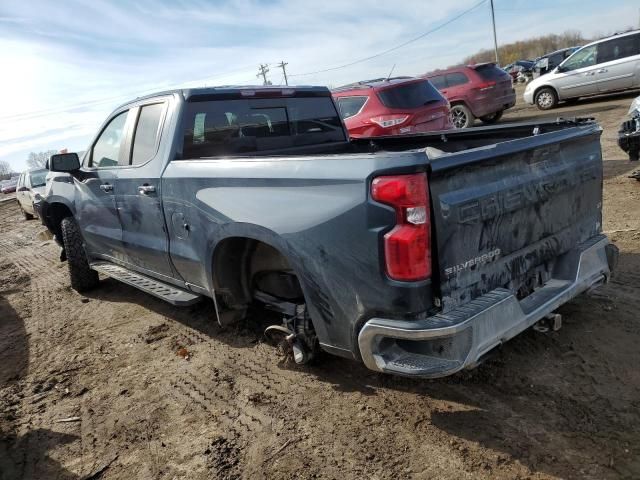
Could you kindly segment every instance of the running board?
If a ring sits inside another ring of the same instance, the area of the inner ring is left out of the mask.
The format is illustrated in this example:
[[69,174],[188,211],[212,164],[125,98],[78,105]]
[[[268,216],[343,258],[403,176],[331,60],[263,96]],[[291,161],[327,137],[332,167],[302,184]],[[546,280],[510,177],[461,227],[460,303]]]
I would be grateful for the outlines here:
[[145,292],[176,306],[187,306],[196,303],[202,299],[202,296],[193,293],[151,278],[138,273],[121,266],[108,262],[101,261],[90,264],[90,268],[122,282],[137,288]]

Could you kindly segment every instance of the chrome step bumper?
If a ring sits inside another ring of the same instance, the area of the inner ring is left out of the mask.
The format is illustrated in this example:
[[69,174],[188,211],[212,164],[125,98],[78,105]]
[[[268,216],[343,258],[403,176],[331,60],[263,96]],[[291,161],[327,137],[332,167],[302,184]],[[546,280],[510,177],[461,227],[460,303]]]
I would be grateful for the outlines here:
[[102,261],[89,264],[90,268],[122,282],[132,286],[177,306],[187,306],[195,303],[201,300],[201,296],[143,275],[123,267],[109,262]]
[[430,378],[450,375],[462,369],[474,367],[481,357],[495,347],[520,333],[577,295],[608,280],[617,258],[617,248],[609,243],[607,237],[599,236],[563,256],[554,273],[555,278],[549,281],[541,288],[520,301],[508,290],[499,288],[450,311],[420,320],[399,320],[376,318],[368,320],[359,333],[358,342],[361,355],[366,366],[373,370],[401,375]]

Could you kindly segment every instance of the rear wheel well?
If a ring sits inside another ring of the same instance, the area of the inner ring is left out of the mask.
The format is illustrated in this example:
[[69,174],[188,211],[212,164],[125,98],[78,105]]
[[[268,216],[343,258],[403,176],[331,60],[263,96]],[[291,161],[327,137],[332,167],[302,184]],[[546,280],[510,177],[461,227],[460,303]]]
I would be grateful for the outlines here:
[[[290,276],[295,274],[285,256],[273,246],[257,240],[241,237],[232,237],[224,240],[217,246],[213,256],[213,284],[215,292],[220,295],[222,301],[228,308],[243,308],[252,302],[256,278],[266,272],[286,272]],[[297,292],[302,295],[298,285],[297,291],[283,276],[282,282],[275,281],[275,286],[282,294],[294,298]],[[273,285],[273,279],[269,282]]]

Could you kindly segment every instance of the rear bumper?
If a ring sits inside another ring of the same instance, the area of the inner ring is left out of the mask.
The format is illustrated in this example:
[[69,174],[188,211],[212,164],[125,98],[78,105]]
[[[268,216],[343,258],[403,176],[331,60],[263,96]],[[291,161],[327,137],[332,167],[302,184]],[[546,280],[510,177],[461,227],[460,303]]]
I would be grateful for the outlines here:
[[617,260],[617,248],[603,236],[598,236],[561,257],[554,272],[554,278],[532,294],[520,301],[507,289],[498,288],[451,311],[420,320],[398,320],[374,318],[365,323],[357,338],[364,365],[373,370],[401,375],[430,378],[450,375],[464,368],[474,367],[482,356],[495,347],[520,333],[577,295],[608,280]]

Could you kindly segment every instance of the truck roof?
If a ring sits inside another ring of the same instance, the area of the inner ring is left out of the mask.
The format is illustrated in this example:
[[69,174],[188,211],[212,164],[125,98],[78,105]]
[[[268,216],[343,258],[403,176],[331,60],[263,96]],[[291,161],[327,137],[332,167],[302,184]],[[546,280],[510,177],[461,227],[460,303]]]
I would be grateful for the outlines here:
[[173,89],[158,92],[138,97],[122,104],[117,108],[120,108],[131,103],[151,98],[176,94],[180,95],[187,101],[205,100],[209,98],[221,97],[229,99],[236,97],[241,98],[247,98],[264,96],[271,97],[277,97],[281,96],[285,97],[306,96],[320,97],[331,96],[329,89],[324,86],[297,86],[275,85],[226,85],[225,86]]

